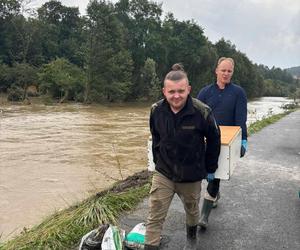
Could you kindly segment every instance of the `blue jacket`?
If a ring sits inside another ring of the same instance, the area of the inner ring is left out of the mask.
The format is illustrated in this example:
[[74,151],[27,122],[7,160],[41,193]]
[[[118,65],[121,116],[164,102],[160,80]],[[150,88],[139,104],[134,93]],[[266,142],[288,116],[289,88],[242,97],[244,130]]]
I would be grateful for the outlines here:
[[218,125],[229,126],[240,126],[242,130],[242,139],[247,141],[247,128],[246,124],[247,118],[247,99],[246,94],[243,88],[233,83],[226,84],[224,89],[219,89],[218,85],[215,83],[207,86],[201,89],[197,96],[198,99],[208,105],[212,110],[216,121]]

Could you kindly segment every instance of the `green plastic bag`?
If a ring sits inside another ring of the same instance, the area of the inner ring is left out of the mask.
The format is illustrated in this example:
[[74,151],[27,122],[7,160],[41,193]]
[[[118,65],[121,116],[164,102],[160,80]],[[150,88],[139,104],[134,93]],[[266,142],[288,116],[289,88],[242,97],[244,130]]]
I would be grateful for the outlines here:
[[136,225],[125,237],[124,243],[127,248],[132,249],[144,249],[145,241],[145,236],[146,228],[145,223],[140,223]]

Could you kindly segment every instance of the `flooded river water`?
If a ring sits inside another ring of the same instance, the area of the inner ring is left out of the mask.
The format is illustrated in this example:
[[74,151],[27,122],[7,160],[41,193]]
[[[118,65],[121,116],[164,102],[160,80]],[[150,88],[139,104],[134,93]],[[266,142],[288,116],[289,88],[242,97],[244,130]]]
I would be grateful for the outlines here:
[[[150,105],[129,105],[108,107],[104,106],[88,106],[67,104],[50,106],[40,105],[1,105],[0,110],[0,228],[1,242],[20,232],[25,227],[29,227],[38,223],[49,214],[67,207],[93,194],[110,186],[116,181],[124,178],[147,167],[147,139],[149,135],[148,120]],[[283,98],[261,98],[248,104],[249,122],[254,122],[264,116],[282,112],[281,105],[289,101]]]

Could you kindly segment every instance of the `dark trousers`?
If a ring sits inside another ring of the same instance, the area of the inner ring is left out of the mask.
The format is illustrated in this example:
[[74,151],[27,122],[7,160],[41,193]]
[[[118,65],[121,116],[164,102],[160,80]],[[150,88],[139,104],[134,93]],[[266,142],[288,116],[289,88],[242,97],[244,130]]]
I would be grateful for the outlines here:
[[219,191],[220,185],[220,179],[214,179],[214,180],[208,183],[207,187],[207,191],[211,197],[212,196],[214,198],[216,198]]

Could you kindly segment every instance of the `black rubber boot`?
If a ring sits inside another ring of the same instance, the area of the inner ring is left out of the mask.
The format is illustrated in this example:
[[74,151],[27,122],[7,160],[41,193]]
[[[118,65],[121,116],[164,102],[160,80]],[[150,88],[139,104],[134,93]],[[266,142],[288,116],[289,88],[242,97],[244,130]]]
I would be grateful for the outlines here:
[[159,248],[159,246],[147,245],[147,243],[144,247],[144,250],[158,250]]
[[193,226],[186,225],[186,229],[187,237],[186,246],[185,244],[184,250],[189,250],[196,249],[196,247],[197,239],[196,241],[197,235],[197,225]]
[[212,201],[205,199],[204,199],[202,208],[201,213],[199,224],[200,228],[205,230],[207,228],[208,224],[208,218],[211,211],[213,207],[213,201]]
[[196,239],[197,231],[197,225],[193,226],[186,225],[186,231],[188,240],[189,239]]
[[220,192],[218,192],[216,201],[213,202],[213,208],[216,208],[218,205],[218,201],[220,198]]

